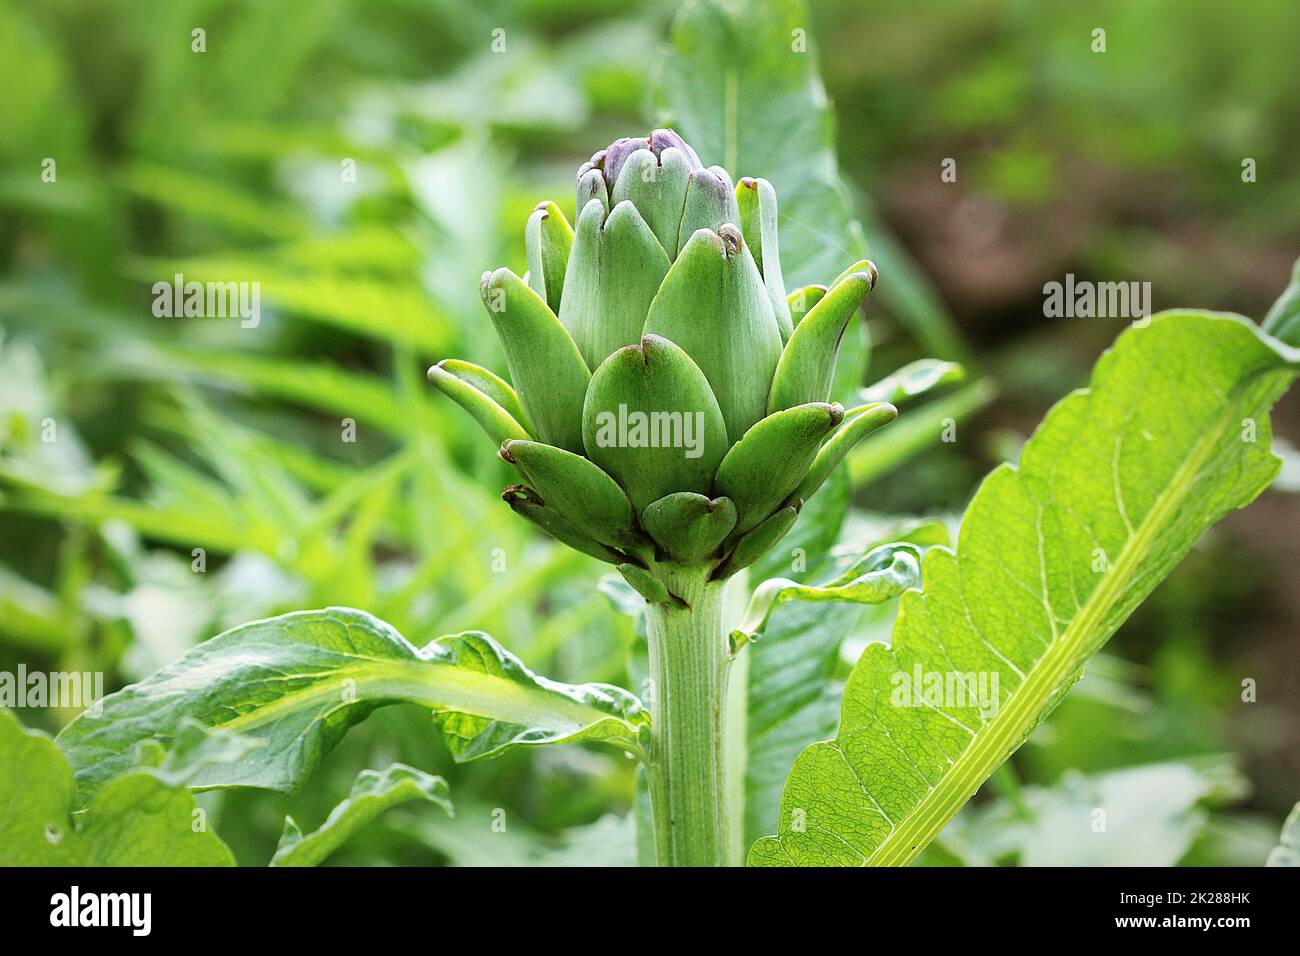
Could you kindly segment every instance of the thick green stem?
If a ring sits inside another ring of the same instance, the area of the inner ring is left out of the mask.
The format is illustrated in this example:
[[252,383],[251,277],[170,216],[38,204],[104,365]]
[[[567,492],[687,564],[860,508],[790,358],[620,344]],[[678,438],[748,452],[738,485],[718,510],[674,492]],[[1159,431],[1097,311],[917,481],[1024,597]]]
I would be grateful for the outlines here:
[[685,606],[653,604],[647,614],[654,736],[648,778],[658,865],[668,866],[725,866],[734,863],[733,821],[730,812],[729,768],[725,744],[726,708],[729,654],[723,619],[725,583],[707,581],[704,569],[660,566],[659,570],[670,591],[684,602]]

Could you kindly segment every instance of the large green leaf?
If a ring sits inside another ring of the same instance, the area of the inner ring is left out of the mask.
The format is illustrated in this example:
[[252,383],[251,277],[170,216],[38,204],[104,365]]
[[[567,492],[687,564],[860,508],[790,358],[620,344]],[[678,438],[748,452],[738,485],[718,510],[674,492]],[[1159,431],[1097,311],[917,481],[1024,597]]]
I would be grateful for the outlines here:
[[440,806],[449,816],[452,812],[452,805],[447,796],[448,788],[444,779],[396,762],[383,771],[365,770],[359,774],[347,798],[335,806],[321,826],[305,836],[291,816],[287,817],[279,844],[269,865],[274,866],[313,866],[322,862],[354,834],[389,808],[412,801],[425,801]]
[[511,745],[599,739],[636,751],[639,731],[650,719],[634,696],[618,688],[599,684],[566,685],[537,676],[485,635],[471,632],[440,638],[418,650],[390,626],[364,612],[342,607],[291,613],[239,626],[198,646],[173,665],[104,699],[98,713],[84,713],[64,729],[57,740],[76,768],[79,800],[128,767],[137,743],[151,738],[166,745],[186,717],[213,729],[229,729],[265,743],[241,761],[206,768],[189,782],[195,788],[250,786],[287,792],[299,787],[346,731],[380,705],[406,701],[430,707],[450,733],[453,750],[465,757],[493,754]]
[[[1269,450],[1268,410],[1300,369],[1300,351],[1270,339],[1240,316],[1174,311],[1125,332],[1098,362],[1089,388],[1074,392],[1053,408],[1024,449],[1019,467],[1001,466],[986,479],[965,514],[956,552],[932,549],[923,565],[924,589],[905,595],[891,645],[870,645],[849,678],[836,739],[809,746],[796,762],[783,794],[779,834],[759,840],[750,851],[751,864],[904,864],[912,860],[987,778],[1020,744],[1080,675],[1084,664],[1208,528],[1228,511],[1248,504],[1273,480],[1280,463]],[[971,674],[994,690],[993,708],[959,696],[903,695],[895,705],[896,677],[921,674]]]
[[[721,164],[735,177],[763,177],[771,182],[778,197],[780,259],[787,290],[831,281],[844,267],[870,254],[880,268],[882,296],[928,351],[948,359],[962,359],[966,349],[938,299],[899,244],[873,223],[869,242],[855,216],[854,202],[840,177],[834,143],[834,115],[819,73],[811,32],[812,18],[804,0],[686,0],[673,26],[671,48],[660,70],[655,100],[663,115],[695,148],[704,162]],[[851,330],[844,343],[847,361],[864,346],[860,336]]]
[[[0,711],[0,792],[0,866],[199,866],[234,865],[230,851],[205,825],[185,784],[191,772],[211,760],[247,753],[247,747],[230,748],[233,737],[219,737],[215,747],[201,745],[180,758],[157,766],[127,767],[126,772],[105,784],[74,823],[73,812],[74,778],[67,759],[52,740],[39,732],[25,730],[10,711]],[[134,755],[157,758],[157,752]]]
[[679,131],[706,163],[719,163],[734,176],[764,177],[772,183],[778,198],[782,270],[788,289],[830,280],[865,254],[865,239],[852,214],[849,196],[839,177],[833,146],[834,120],[817,69],[814,51],[796,51],[796,29],[806,38],[812,22],[803,0],[725,3],[720,0],[687,0],[672,28],[672,50],[662,67],[657,99]]
[[[747,845],[776,828],[781,790],[795,760],[809,741],[823,739],[835,733],[842,687],[833,680],[842,645],[862,616],[861,603],[850,600],[828,603],[795,601],[776,609],[771,598],[784,578],[772,577],[758,585],[749,605],[768,615],[760,640],[744,651],[749,692],[746,722],[747,754],[744,795],[744,837]],[[766,560],[757,567],[769,574],[792,574],[799,581],[834,579],[859,561],[829,552],[834,541],[805,534],[798,564]],[[883,541],[908,541],[918,545],[947,544],[947,531],[939,522],[917,521],[894,525],[867,541],[854,542],[853,555],[872,551]],[[847,482],[842,472],[826,492],[839,499],[831,505],[843,515]],[[810,516],[838,532],[839,522],[825,511]],[[895,577],[887,568],[882,577]]]
[[[577,740],[603,741],[638,751],[641,728],[648,728],[649,716],[635,696],[620,688],[604,684],[567,685],[536,675],[482,632],[467,632],[439,638],[435,643],[441,662],[457,669],[458,681],[468,687],[499,688],[498,704],[436,708],[435,717],[456,760],[465,761],[494,755],[516,745],[559,743]],[[526,707],[521,693],[531,698]]]
[[747,760],[744,769],[744,838],[746,846],[777,828],[780,794],[795,760],[810,740],[823,739],[834,733],[839,717],[839,686],[832,680],[840,646],[862,614],[862,607],[851,604],[814,605],[797,603],[781,611],[759,643],[744,650],[750,695],[746,727]]

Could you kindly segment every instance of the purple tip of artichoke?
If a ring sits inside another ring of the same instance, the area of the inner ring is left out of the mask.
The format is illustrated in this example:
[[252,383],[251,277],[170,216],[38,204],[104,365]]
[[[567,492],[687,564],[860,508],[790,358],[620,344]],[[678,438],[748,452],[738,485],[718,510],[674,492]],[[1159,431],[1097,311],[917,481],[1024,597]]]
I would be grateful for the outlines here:
[[639,149],[650,149],[657,159],[666,148],[677,148],[685,156],[691,170],[703,168],[697,155],[681,136],[671,129],[655,129],[646,137],[623,137],[616,140],[608,147],[593,154],[590,160],[579,168],[578,177],[594,168],[602,171],[608,189],[612,190],[625,163],[632,154]]
[[649,148],[658,156],[667,148],[674,147],[680,150],[687,157],[692,169],[701,168],[702,164],[694,150],[681,136],[671,129],[655,129],[649,136]]

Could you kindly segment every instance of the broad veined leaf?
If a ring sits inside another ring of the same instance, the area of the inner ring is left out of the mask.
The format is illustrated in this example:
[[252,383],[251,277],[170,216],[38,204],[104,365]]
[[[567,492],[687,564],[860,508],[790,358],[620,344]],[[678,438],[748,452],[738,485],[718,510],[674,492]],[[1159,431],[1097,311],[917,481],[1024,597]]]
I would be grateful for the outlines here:
[[[211,866],[235,864],[229,849],[196,816],[194,799],[183,783],[191,771],[207,761],[248,752],[227,735],[212,746],[200,744],[158,766],[131,767],[103,787],[74,822],[73,813],[74,778],[72,768],[53,740],[41,733],[25,730],[11,712],[0,711],[0,791],[0,866]],[[152,750],[137,756],[157,760],[161,753]]]
[[[905,594],[890,646],[870,645],[847,682],[837,737],[805,749],[796,763],[782,796],[779,834],[756,842],[749,862],[761,865],[820,864],[884,865],[909,863],[1001,763],[1014,751],[1081,674],[1084,664],[1215,520],[1253,500],[1276,475],[1280,462],[1269,450],[1269,409],[1300,369],[1300,351],[1273,340],[1241,317],[1203,312],[1168,312],[1122,334],[1095,367],[1090,387],[1074,392],[1053,408],[1023,450],[1020,466],[1001,465],[984,481],[964,516],[956,552],[932,549],[923,563],[924,588]],[[930,675],[940,675],[940,693],[932,695]]]
[[[833,118],[817,71],[815,52],[795,50],[793,30],[800,29],[806,38],[810,21],[803,1],[721,3],[716,0],[692,0],[683,6],[672,30],[672,46],[661,71],[657,100],[676,128],[707,163],[719,163],[735,177],[766,177],[777,194],[781,266],[788,291],[815,282],[829,283],[846,265],[865,257],[865,240],[852,214],[849,196],[839,177],[832,142]],[[799,151],[774,149],[773,142],[800,143]]]
[[364,612],[342,607],[291,613],[239,626],[199,645],[174,664],[143,681],[104,698],[99,713],[83,713],[60,733],[57,741],[75,766],[80,801],[128,766],[137,743],[153,738],[166,746],[185,717],[211,728],[235,731],[265,744],[237,762],[205,768],[189,782],[194,789],[246,786],[289,792],[300,785],[348,729],[384,703],[411,702],[431,708],[451,738],[453,750],[465,758],[495,753],[510,745],[599,739],[639,753],[638,734],[650,719],[633,694],[600,684],[566,685],[537,676],[485,635],[471,632],[440,638],[418,650],[390,626]]
[[642,728],[648,728],[649,716],[633,693],[607,684],[568,685],[536,675],[486,635],[479,632],[467,632],[440,638],[435,644],[444,662],[455,667],[466,685],[503,685],[510,691],[502,699],[524,692],[538,699],[536,716],[525,709],[486,706],[437,709],[434,716],[446,738],[446,744],[459,762],[495,755],[514,745],[562,743],[577,740],[602,741],[638,752]]
[[424,801],[438,805],[450,816],[453,811],[446,782],[441,778],[396,762],[383,771],[365,770],[358,775],[347,798],[334,807],[322,825],[314,831],[304,835],[292,817],[287,817],[277,850],[270,862],[270,866],[313,866],[322,862],[354,834],[389,808],[412,801]]
[[[840,177],[834,143],[834,115],[818,70],[817,55],[810,33],[812,18],[804,0],[687,0],[674,23],[670,48],[659,72],[655,101],[664,119],[693,144],[704,163],[720,163],[734,176],[769,179],[778,198],[780,260],[787,293],[812,283],[828,283],[848,265],[869,255],[881,269],[881,295],[928,350],[948,359],[963,359],[966,348],[939,300],[898,242],[872,222],[868,239],[855,216],[855,203]],[[851,365],[866,343],[853,326],[842,345],[841,361]],[[781,148],[795,142],[799,149]]]
[[[768,628],[761,645],[747,648],[735,656],[729,700],[738,739],[744,739],[746,746],[732,748],[738,762],[732,773],[739,791],[733,813],[743,818],[742,845],[737,853],[774,828],[781,789],[795,758],[809,740],[823,739],[834,732],[838,716],[838,689],[832,681],[840,644],[860,615],[861,607],[841,604],[820,607],[797,605],[789,608]],[[780,575],[812,580],[822,572],[842,529],[850,494],[846,471],[840,468],[810,501],[787,537],[748,571],[749,582]],[[744,609],[747,596],[741,593],[734,611],[737,618]]]
[[212,729],[190,718],[184,718],[166,749],[159,741],[151,739],[143,741],[136,748],[134,759],[137,766],[148,769],[151,775],[163,783],[175,787],[187,787],[200,772],[210,766],[237,762],[262,745],[262,741],[225,729]]
[[[745,731],[747,742],[744,775],[744,837],[746,846],[776,828],[781,790],[794,762],[809,741],[832,736],[838,723],[841,686],[833,679],[843,642],[851,635],[864,610],[856,603],[811,604],[793,600],[771,615],[759,641],[736,657],[744,666],[748,691]],[[863,552],[871,552],[879,541],[908,541],[919,545],[948,544],[947,531],[939,521],[912,521],[891,526],[868,541],[852,541],[852,549],[840,554],[851,542],[832,549],[847,502],[847,478],[841,473],[809,503],[814,510],[824,495],[830,499],[826,507],[809,515],[809,508],[791,533],[799,539],[793,554],[771,554],[755,567],[761,573],[789,575],[802,582],[833,578]]]

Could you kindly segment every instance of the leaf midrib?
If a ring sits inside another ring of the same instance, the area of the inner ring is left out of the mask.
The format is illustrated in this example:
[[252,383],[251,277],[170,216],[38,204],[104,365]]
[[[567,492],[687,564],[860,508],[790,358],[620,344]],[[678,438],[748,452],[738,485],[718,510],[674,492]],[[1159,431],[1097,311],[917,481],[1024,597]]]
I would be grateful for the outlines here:
[[[953,763],[945,775],[890,834],[859,864],[863,866],[907,865],[970,796],[1005,758],[1013,739],[1020,734],[1064,680],[1086,638],[1149,550],[1149,545],[1165,525],[1165,518],[1183,498],[1236,413],[1222,415],[1216,428],[1201,437],[1172,480],[1160,494],[1134,534],[1125,542],[1112,570],[1092,593],[1056,643],[1045,651],[1042,666],[1033,668],[986,730],[976,733],[967,749]],[[1232,400],[1224,405],[1234,410],[1247,385],[1254,387],[1256,382],[1250,379],[1233,390]]]
[[624,722],[617,716],[580,703],[560,693],[525,687],[495,675],[467,671],[454,665],[431,662],[383,662],[318,681],[307,690],[278,697],[272,701],[215,726],[243,732],[273,723],[285,714],[305,710],[323,699],[333,699],[346,706],[340,691],[348,680],[355,683],[358,701],[392,698],[428,706],[432,709],[461,711],[490,719],[562,732],[573,732],[606,719]]

